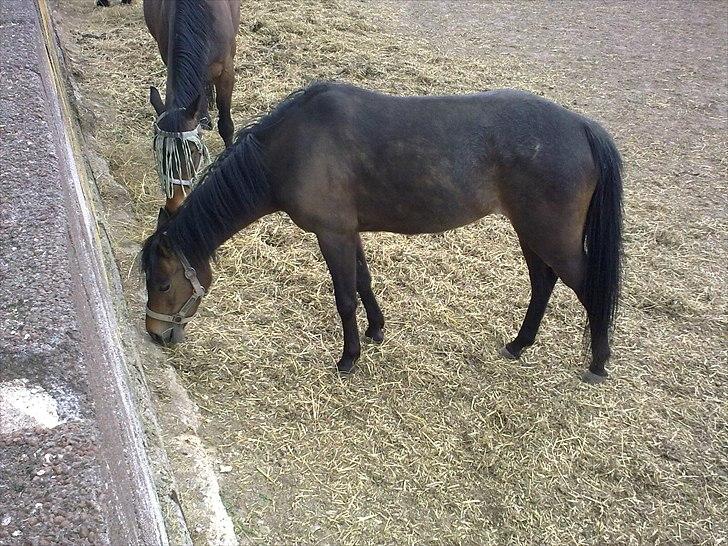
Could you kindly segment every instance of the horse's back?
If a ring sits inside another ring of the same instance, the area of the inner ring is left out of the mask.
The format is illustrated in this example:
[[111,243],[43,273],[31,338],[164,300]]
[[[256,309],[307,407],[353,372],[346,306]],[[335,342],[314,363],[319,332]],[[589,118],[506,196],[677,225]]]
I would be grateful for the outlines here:
[[298,208],[297,195],[323,195],[340,217],[355,208],[360,229],[412,233],[444,230],[464,225],[492,212],[521,214],[513,209],[525,202],[557,206],[592,193],[594,185],[594,164],[584,130],[585,118],[543,98],[522,91],[502,90],[468,95],[399,97],[365,90],[350,85],[328,83],[315,86],[302,94],[300,107],[287,119],[284,150],[295,172],[287,172],[294,198],[281,197]]
[[358,157],[363,157],[372,162],[410,169],[415,165],[401,159],[424,160],[423,165],[446,162],[456,169],[479,165],[502,172],[525,171],[562,183],[591,173],[594,164],[584,130],[585,124],[598,125],[584,117],[544,98],[522,91],[505,89],[467,95],[445,96],[395,96],[374,92],[343,84],[332,84],[320,89],[305,110],[305,119],[314,121],[317,128],[346,152],[346,148],[356,147]]
[[[465,95],[433,96],[396,96],[363,89],[347,84],[323,83],[310,90],[313,95],[302,110],[301,123],[308,123],[314,120],[317,127],[334,135],[344,145],[341,136],[348,136],[356,141],[357,145],[368,144],[376,149],[393,143],[414,142],[424,145],[436,146],[440,154],[479,150],[506,165],[532,159],[548,149],[554,152],[589,152],[583,129],[590,120],[549,100],[524,91],[503,89]],[[559,162],[569,158],[559,157]]]

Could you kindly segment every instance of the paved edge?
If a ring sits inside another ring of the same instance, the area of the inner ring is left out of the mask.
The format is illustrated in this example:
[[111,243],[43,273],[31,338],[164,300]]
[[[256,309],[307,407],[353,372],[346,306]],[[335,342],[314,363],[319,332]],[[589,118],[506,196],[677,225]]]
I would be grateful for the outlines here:
[[[232,546],[240,543],[220,495],[215,466],[216,455],[199,437],[200,416],[197,406],[189,397],[175,371],[166,361],[163,351],[149,343],[145,333],[137,327],[128,306],[143,306],[145,294],[138,293],[134,287],[126,291],[117,265],[118,254],[138,253],[138,248],[114,245],[109,234],[114,232],[118,224],[124,225],[134,220],[127,211],[115,210],[114,203],[118,198],[127,203],[129,196],[114,179],[94,137],[95,114],[71,74],[72,62],[64,62],[67,36],[63,24],[63,16],[59,11],[47,12],[48,42],[53,44],[59,70],[57,76],[59,85],[68,91],[62,95],[68,111],[66,117],[72,125],[79,161],[85,168],[82,184],[88,204],[96,212],[94,234],[98,239],[111,301],[116,314],[116,328],[123,346],[123,355],[142,426],[146,435],[146,448],[169,541],[172,545],[208,544],[218,546]],[[59,8],[54,0],[37,0],[55,9]],[[99,180],[110,195],[102,198]],[[144,373],[144,364],[151,372],[149,383]],[[110,209],[105,208],[107,198],[111,199]]]
[[164,448],[138,353],[124,341],[129,329],[121,283],[109,240],[100,214],[101,200],[87,160],[74,108],[66,91],[72,87],[66,76],[62,53],[46,0],[36,0],[45,49],[41,75],[53,113],[58,150],[64,157],[60,158],[68,181],[66,200],[69,208],[77,220],[70,232],[83,282],[84,297],[97,323],[87,339],[95,339],[95,346],[89,351],[97,357],[89,365],[89,387],[96,404],[106,476],[116,492],[110,525],[112,543],[163,545],[187,545],[192,543],[180,508],[176,499],[176,489]]

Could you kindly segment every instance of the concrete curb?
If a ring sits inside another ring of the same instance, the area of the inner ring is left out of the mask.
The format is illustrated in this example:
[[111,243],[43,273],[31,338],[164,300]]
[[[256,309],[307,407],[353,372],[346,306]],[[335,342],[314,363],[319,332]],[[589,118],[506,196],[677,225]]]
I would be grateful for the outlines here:
[[[44,0],[37,0],[45,6],[48,32],[47,42],[55,46],[59,86],[69,90],[63,97],[77,147],[77,157],[84,168],[81,184],[85,199],[94,212],[91,228],[98,243],[109,299],[116,318],[114,334],[120,342],[119,348],[130,382],[129,396],[133,398],[141,421],[148,458],[170,544],[178,545],[199,544],[230,546],[238,544],[232,522],[220,498],[217,477],[214,470],[214,457],[198,436],[199,411],[182,386],[174,370],[166,362],[162,351],[151,345],[132,319],[126,300],[142,308],[144,296],[131,289],[125,293],[115,254],[135,254],[139,249],[112,245],[109,232],[114,233],[116,224],[127,224],[134,221],[126,209],[119,211],[105,208],[97,181],[102,180],[105,188],[113,187],[112,192],[124,202],[128,202],[128,195],[113,179],[105,160],[98,151],[93,138],[93,127],[87,127],[83,97],[69,70],[71,64],[64,62],[64,35],[53,25]],[[143,363],[151,370],[154,383],[151,390],[144,372]]]
[[64,165],[68,181],[67,203],[78,221],[72,228],[71,236],[80,268],[86,298],[96,321],[95,336],[98,346],[95,352],[101,369],[91,370],[88,384],[96,403],[102,443],[112,447],[105,450],[108,479],[123,491],[120,498],[113,499],[121,505],[115,524],[120,529],[112,534],[112,542],[122,537],[130,544],[169,545],[192,544],[181,511],[172,494],[163,494],[175,488],[153,410],[140,360],[123,340],[127,339],[124,303],[118,272],[100,214],[100,197],[87,160],[74,109],[66,91],[70,87],[63,64],[63,59],[46,0],[37,0],[41,30],[44,38],[48,69],[44,75],[48,100],[52,102],[59,141],[58,148],[65,151]]

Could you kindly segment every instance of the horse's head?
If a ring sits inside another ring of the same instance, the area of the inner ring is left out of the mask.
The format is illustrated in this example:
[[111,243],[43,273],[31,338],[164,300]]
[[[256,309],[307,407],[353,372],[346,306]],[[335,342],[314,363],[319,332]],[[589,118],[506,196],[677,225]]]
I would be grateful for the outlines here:
[[142,252],[142,267],[146,277],[146,284],[148,296],[146,312],[146,330],[155,342],[164,345],[178,343],[184,340],[184,328],[196,312],[201,300],[212,281],[211,267],[207,261],[192,265],[184,255],[170,241],[165,231],[166,224],[170,217],[169,213],[162,207],[159,214],[157,231],[145,241]]
[[[209,122],[207,115],[203,110],[205,103],[202,93],[185,108],[167,108],[156,88],[150,87],[150,101],[157,115],[154,126],[154,134],[153,147],[157,169],[161,184],[168,200],[174,199],[175,186],[182,187],[182,194],[192,187],[196,176],[210,161],[209,152],[202,139],[202,126]],[[175,201],[175,207],[181,203],[181,199]]]

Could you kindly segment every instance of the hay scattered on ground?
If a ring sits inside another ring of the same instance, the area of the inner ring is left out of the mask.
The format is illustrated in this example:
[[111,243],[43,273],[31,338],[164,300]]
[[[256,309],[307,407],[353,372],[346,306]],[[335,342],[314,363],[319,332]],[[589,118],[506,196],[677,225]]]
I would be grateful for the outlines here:
[[[725,233],[725,218],[706,219],[684,226],[673,225],[658,186],[628,185],[626,252],[630,261],[611,371],[616,379],[597,389],[580,384],[582,311],[572,294],[559,284],[535,345],[518,364],[498,359],[496,349],[516,333],[529,298],[526,270],[510,226],[499,216],[444,235],[412,237],[375,233],[364,238],[377,293],[387,320],[384,345],[364,345],[357,376],[341,381],[332,368],[340,352],[340,329],[327,272],[313,239],[280,214],[256,223],[224,247],[211,294],[189,329],[189,342],[168,354],[207,419],[203,434],[232,473],[221,476],[223,494],[240,539],[266,543],[592,543],[712,543],[725,536],[726,490],[726,317],[724,240],[708,258],[700,245]],[[237,126],[313,79],[335,78],[401,94],[457,92],[513,85],[564,100],[553,87],[560,76],[543,67],[537,74],[510,57],[475,62],[437,56],[425,44],[388,34],[374,23],[388,15],[369,6],[334,0],[252,0],[245,3],[238,48],[233,116]],[[71,54],[85,97],[99,102],[97,136],[104,144],[115,179],[128,190],[139,223],[112,234],[120,246],[140,241],[152,229],[160,199],[150,149],[151,109],[147,102],[148,84],[164,84],[164,70],[137,3],[130,9],[95,10],[71,23],[77,50]],[[647,146],[626,134],[620,142],[628,165],[658,164],[670,151],[658,143]],[[89,11],[87,0],[66,0],[64,10]],[[206,139],[220,150],[219,136],[211,132]],[[128,278],[132,300],[139,279]]]

